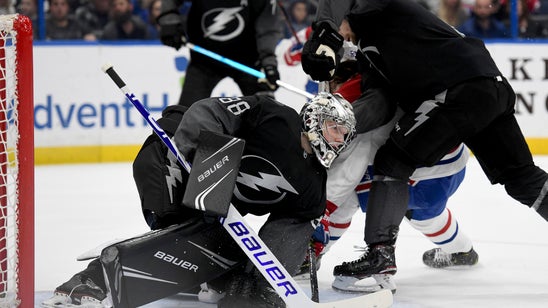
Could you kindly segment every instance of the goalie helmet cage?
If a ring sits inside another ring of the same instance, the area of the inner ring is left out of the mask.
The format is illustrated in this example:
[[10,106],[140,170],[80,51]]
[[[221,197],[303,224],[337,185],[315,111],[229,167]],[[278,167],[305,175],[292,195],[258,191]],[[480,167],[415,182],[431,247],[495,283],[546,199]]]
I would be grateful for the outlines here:
[[17,14],[0,15],[0,68],[1,72],[0,85],[0,307],[34,307],[34,135],[32,34],[31,21],[25,16]]

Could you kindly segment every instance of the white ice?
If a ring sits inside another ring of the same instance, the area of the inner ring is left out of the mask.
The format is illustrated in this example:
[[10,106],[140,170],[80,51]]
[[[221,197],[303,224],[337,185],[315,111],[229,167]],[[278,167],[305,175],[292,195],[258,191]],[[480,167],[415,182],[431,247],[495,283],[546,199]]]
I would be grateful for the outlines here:
[[[431,269],[422,264],[421,256],[424,251],[435,246],[403,221],[397,245],[397,258],[398,272],[394,279],[398,288],[394,298],[394,307],[548,307],[548,223],[532,210],[511,199],[500,185],[491,185],[481,170],[476,160],[472,158],[469,163],[465,180],[448,205],[458,220],[460,229],[471,237],[479,257],[479,264],[473,267],[457,269]],[[50,291],[85,267],[87,263],[75,261],[78,255],[98,245],[116,238],[130,237],[147,231],[147,227],[141,215],[137,192],[132,178],[131,163],[116,163],[112,164],[88,164],[36,166],[36,260],[35,291]],[[332,267],[340,262],[356,259],[361,253],[354,250],[353,245],[363,245],[363,214],[357,212],[350,230],[323,259],[319,273],[320,289],[320,301],[333,301],[338,296],[329,290]],[[535,156],[535,162],[548,171],[548,156]],[[250,216],[250,224],[257,224],[262,219]]]

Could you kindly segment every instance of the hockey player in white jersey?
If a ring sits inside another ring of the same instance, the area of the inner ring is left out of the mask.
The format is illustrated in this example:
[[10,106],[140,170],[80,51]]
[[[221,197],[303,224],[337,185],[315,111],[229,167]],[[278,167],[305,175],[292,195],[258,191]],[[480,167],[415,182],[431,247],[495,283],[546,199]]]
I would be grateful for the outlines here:
[[[386,85],[380,86],[379,79],[373,80],[369,75],[362,80],[362,75],[357,73],[347,80],[347,76],[357,69],[352,58],[353,45],[345,43],[345,51],[342,64],[339,68],[331,85],[334,91],[340,93],[349,101],[353,101],[357,120],[357,136],[355,140],[328,171],[326,213],[320,225],[313,236],[313,244],[318,259],[328,252],[349,227],[353,216],[360,207],[366,213],[368,195],[373,177],[373,160],[377,150],[389,137],[390,132],[401,115],[400,109],[385,125],[386,120],[393,114],[388,106],[392,105],[389,101],[391,97],[386,89]],[[429,267],[440,268],[477,264],[478,256],[474,250],[470,238],[461,231],[455,218],[446,206],[448,199],[456,190],[464,178],[465,168],[469,155],[467,148],[462,143],[448,154],[435,166],[418,168],[409,180],[410,200],[406,217],[409,223],[438,246],[423,253],[423,263]],[[373,275],[376,281],[373,285],[356,284],[360,279],[335,274],[333,288],[344,291],[359,292],[372,292],[382,288],[389,288],[395,293],[396,287],[392,277],[397,271],[394,261],[383,274]],[[300,274],[308,273],[308,263],[304,262]],[[345,57],[349,60],[344,64]]]

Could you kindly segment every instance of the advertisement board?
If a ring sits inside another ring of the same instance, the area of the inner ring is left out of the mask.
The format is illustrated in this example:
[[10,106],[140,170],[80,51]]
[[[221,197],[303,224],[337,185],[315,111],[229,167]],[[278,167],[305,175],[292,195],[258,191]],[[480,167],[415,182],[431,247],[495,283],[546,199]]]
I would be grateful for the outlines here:
[[[123,161],[131,161],[151,131],[147,124],[112,81],[102,72],[101,67],[106,63],[111,63],[135,95],[151,112],[155,118],[159,118],[163,109],[168,105],[177,103],[189,58],[188,49],[184,48],[178,51],[159,44],[107,44],[58,45],[48,44],[38,44],[34,49],[34,79],[35,87],[34,98],[36,164],[55,163]],[[548,154],[548,44],[515,44],[502,43],[487,45],[502,72],[507,77],[517,93],[516,110],[517,118],[534,154]],[[318,86],[306,76],[300,66],[288,67],[281,56],[290,41],[282,41],[278,46],[279,68],[282,81],[303,90],[313,93]],[[276,92],[277,100],[299,110],[306,101],[304,96],[281,87]],[[214,90],[211,96],[232,96],[242,94],[236,84],[230,79],[224,79]]]

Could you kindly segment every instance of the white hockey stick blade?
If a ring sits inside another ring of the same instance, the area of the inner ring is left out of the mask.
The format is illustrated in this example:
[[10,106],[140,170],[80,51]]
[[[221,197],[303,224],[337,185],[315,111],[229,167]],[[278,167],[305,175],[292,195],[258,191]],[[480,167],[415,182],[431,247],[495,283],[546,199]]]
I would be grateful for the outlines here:
[[125,239],[113,239],[115,240],[108,241],[99,245],[96,247],[85,252],[81,254],[77,257],[77,261],[84,261],[97,258],[99,257],[103,249],[107,247],[121,242],[127,240]]
[[235,207],[231,203],[226,218],[221,218],[221,222],[223,226],[269,283],[289,307],[300,308],[304,307],[331,308],[383,308],[390,307],[393,302],[393,296],[390,291],[385,290],[349,299],[324,303],[318,303],[311,300],[301,287],[287,271],[266,245],[262,241],[254,230],[248,226],[244,219]]

